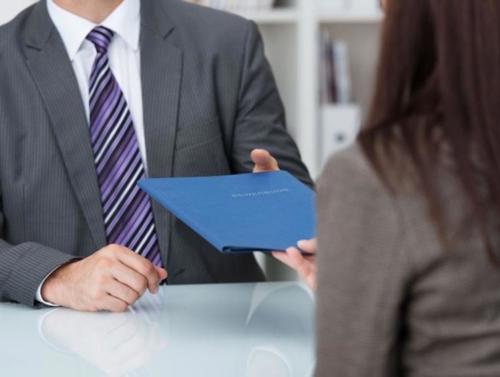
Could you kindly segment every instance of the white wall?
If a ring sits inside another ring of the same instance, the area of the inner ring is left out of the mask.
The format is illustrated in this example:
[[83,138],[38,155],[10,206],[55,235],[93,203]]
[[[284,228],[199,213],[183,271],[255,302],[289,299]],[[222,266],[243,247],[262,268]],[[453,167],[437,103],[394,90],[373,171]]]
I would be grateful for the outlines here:
[[2,24],[9,21],[15,16],[22,10],[37,1],[35,0],[0,0],[0,24]]

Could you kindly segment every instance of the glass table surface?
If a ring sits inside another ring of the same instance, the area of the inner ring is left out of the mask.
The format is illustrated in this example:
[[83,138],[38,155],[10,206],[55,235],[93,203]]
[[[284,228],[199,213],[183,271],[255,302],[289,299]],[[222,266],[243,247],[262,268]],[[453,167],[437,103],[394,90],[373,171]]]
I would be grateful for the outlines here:
[[166,286],[156,295],[146,295],[125,313],[82,313],[62,308],[37,310],[13,304],[0,304],[0,376],[137,376],[210,377],[307,377],[312,375],[314,366],[314,299],[310,291],[298,282],[276,283]]

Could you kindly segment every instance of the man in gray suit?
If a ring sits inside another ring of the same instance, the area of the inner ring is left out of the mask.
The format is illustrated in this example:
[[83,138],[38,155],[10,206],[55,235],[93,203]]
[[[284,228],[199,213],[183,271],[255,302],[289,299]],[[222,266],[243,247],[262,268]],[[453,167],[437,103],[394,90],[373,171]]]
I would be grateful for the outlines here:
[[224,256],[172,216],[148,199],[136,186],[137,180],[145,176],[156,177],[217,175],[277,169],[278,165],[308,184],[312,184],[294,143],[286,132],[283,107],[255,24],[235,16],[173,0],[42,0],[0,29],[0,300],[17,302],[32,306],[42,303],[66,306],[79,310],[124,310],[148,289],[154,293],[169,270],[168,283],[176,284],[258,281],[264,277],[252,255]]

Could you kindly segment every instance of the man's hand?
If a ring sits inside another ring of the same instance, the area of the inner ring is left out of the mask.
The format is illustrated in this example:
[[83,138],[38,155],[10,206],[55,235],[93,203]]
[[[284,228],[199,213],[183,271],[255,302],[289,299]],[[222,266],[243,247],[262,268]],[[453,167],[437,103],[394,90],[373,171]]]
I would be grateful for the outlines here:
[[317,242],[316,238],[311,240],[303,241],[299,241],[298,248],[310,255],[304,255],[297,248],[293,247],[287,249],[286,253],[280,252],[273,252],[274,257],[298,272],[299,275],[304,282],[312,289],[316,289],[316,270],[317,272],[315,257],[317,249]]
[[277,160],[266,150],[260,149],[256,149],[251,152],[251,158],[254,163],[254,167],[253,172],[258,173],[276,171],[280,170]]
[[98,251],[92,255],[82,260],[62,266],[50,275],[42,287],[42,295],[43,299],[54,304],[82,311],[89,311],[93,312],[104,310],[115,312],[123,312],[132,304],[140,298],[147,289],[152,293],[156,293],[160,282],[168,276],[166,270],[156,267],[145,258],[124,247],[117,245],[110,245]]

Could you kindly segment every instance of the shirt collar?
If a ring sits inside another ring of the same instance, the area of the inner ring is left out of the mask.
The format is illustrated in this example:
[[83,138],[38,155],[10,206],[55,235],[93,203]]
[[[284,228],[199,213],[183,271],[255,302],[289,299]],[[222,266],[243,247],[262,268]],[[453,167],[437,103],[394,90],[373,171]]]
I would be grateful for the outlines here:
[[[53,2],[55,0],[47,0],[49,14],[51,18],[62,38],[69,56],[72,61],[80,49],[86,37],[97,25],[90,21],[74,14],[62,8]],[[136,52],[139,47],[140,23],[140,0],[124,0],[100,25],[104,26],[112,30],[118,35]]]

